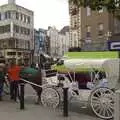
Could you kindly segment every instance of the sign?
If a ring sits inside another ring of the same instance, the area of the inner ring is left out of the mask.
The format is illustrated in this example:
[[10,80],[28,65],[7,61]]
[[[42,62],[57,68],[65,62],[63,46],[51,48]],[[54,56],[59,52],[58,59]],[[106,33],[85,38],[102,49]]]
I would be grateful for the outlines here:
[[108,41],[108,48],[109,50],[120,51],[120,40],[118,41]]

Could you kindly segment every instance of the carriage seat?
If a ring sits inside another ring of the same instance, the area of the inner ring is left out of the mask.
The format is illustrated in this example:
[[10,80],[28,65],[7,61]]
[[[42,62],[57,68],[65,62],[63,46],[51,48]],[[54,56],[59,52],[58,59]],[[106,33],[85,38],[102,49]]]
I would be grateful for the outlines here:
[[49,70],[44,70],[43,84],[57,85],[58,83],[57,75],[57,71],[56,70],[48,69]]
[[51,77],[56,76],[57,72],[57,70],[47,69],[49,70],[45,70],[45,76],[47,77]]

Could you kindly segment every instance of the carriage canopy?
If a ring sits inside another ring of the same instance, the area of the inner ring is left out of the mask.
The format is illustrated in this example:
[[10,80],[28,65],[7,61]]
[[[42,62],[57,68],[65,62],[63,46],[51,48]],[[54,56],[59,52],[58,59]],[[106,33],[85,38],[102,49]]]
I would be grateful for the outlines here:
[[112,87],[116,88],[118,84],[119,80],[119,59],[67,59],[69,60],[65,60],[64,63],[65,67],[74,71],[79,68],[81,69],[85,69],[83,68],[90,70],[95,69],[99,70],[103,70],[106,74],[107,78],[109,82],[109,86]]

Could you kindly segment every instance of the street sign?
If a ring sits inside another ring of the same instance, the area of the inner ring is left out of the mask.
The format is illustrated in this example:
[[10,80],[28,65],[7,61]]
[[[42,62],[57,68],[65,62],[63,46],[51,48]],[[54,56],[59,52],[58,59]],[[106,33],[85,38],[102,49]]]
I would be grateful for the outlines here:
[[109,50],[120,51],[120,40],[118,41],[108,41],[108,48]]

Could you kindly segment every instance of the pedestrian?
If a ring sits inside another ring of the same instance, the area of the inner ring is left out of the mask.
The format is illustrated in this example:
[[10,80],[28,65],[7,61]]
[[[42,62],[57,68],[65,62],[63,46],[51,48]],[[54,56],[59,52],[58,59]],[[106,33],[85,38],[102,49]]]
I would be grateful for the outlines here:
[[5,74],[3,66],[0,66],[0,101],[2,101],[2,97],[4,84],[5,78]]
[[10,68],[8,68],[8,76],[10,83],[10,99],[15,100],[13,101],[17,101],[17,98],[19,98],[19,90],[18,86],[20,81],[20,75],[21,67],[17,65],[16,65],[15,61],[12,61],[10,65]]

